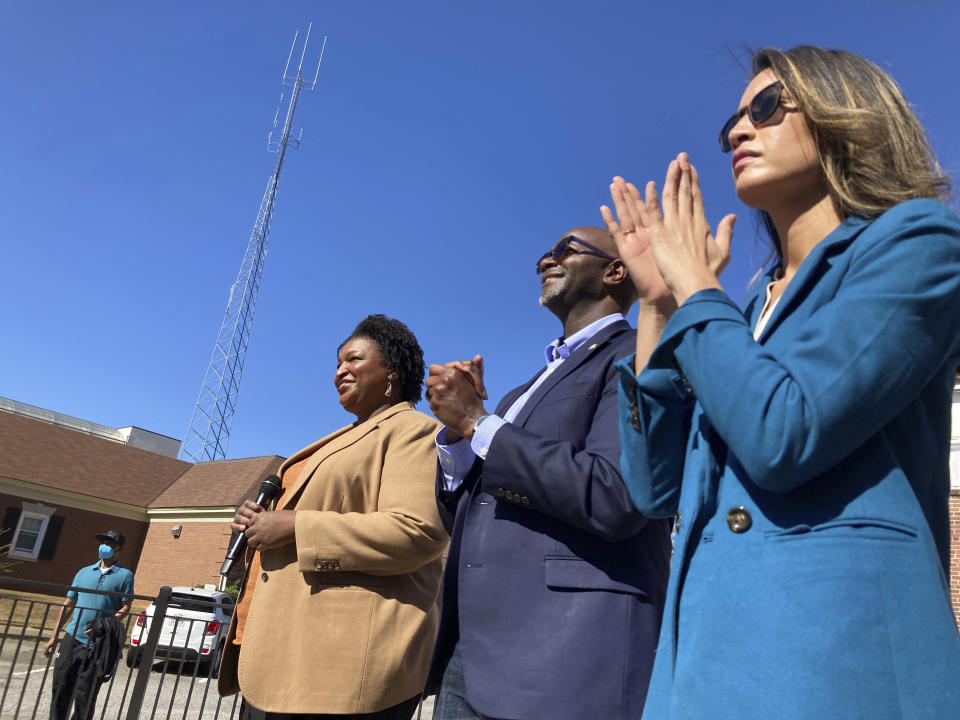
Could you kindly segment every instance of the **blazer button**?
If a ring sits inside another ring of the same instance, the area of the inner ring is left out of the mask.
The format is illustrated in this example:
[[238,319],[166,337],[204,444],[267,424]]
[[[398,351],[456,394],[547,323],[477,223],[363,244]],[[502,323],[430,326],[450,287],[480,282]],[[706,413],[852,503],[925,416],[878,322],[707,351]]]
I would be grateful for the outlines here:
[[262,572],[261,575],[261,581],[263,582],[267,582],[268,580],[268,575],[266,572]]
[[747,509],[741,506],[730,509],[726,518],[728,525],[732,532],[737,533],[743,533],[749,530],[752,525],[752,518]]

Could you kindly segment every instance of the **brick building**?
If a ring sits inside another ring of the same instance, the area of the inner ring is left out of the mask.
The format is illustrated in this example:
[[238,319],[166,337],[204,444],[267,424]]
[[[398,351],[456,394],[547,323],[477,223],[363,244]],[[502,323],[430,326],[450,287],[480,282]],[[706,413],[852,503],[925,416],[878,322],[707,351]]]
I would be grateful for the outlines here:
[[0,398],[0,544],[10,544],[9,557],[18,561],[9,573],[11,577],[69,585],[79,567],[96,562],[96,534],[116,528],[128,538],[119,561],[136,572],[136,593],[152,595],[163,585],[188,585],[217,582],[219,569],[230,537],[229,523],[242,499],[253,496],[261,480],[278,469],[283,458],[275,456],[194,464],[175,459],[178,441],[135,428],[112,429]]
[[154,594],[164,585],[190,585],[200,583],[216,583],[231,534],[229,524],[243,499],[254,496],[262,479],[278,470],[283,458],[275,456],[208,462],[193,465],[150,503],[147,512],[149,523],[136,576],[138,593]]

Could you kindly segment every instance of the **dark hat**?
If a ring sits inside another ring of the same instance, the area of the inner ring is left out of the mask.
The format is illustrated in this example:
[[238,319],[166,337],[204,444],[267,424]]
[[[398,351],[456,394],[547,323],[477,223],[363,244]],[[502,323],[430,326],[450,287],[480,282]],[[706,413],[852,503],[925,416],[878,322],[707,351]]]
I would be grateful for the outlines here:
[[125,544],[125,538],[123,534],[115,530],[110,530],[105,533],[95,535],[95,538],[103,542],[109,541],[117,544],[121,549]]

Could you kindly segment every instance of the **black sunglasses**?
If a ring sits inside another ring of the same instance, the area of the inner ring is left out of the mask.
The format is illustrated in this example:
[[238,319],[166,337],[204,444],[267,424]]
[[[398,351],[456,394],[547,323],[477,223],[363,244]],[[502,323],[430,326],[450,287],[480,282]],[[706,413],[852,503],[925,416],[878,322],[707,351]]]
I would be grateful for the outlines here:
[[[600,257],[612,261],[617,259],[608,254],[597,247],[573,235],[568,235],[556,243],[551,250],[543,254],[537,262],[536,269],[536,274],[540,275],[543,271],[541,266],[543,261],[550,257],[556,263],[560,263],[564,258],[572,254],[585,254]],[[570,246],[573,241],[589,249],[587,250],[579,250]]]
[[719,142],[723,153],[729,152],[732,148],[729,137],[731,131],[743,115],[747,113],[751,122],[756,125],[766,121],[773,115],[780,103],[783,86],[781,82],[777,81],[765,87],[758,92],[746,107],[739,110],[730,117],[723,126],[719,136]]

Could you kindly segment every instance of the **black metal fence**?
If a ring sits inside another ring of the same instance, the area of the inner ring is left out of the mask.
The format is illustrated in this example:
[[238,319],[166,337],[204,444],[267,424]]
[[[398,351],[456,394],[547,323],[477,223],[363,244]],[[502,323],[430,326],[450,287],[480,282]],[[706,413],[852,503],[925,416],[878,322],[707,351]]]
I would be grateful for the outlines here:
[[[220,699],[216,686],[219,657],[233,605],[191,598],[189,612],[181,612],[185,606],[167,586],[156,597],[132,595],[135,604],[151,608],[139,614],[132,613],[123,620],[126,639],[123,655],[92,701],[92,720],[135,720],[142,718],[173,720],[225,720],[235,717],[241,700],[238,695]],[[47,640],[55,630],[63,599],[71,587],[0,577],[0,719],[51,718],[51,701],[56,653],[45,654]],[[88,593],[119,596],[115,593],[83,589]],[[205,609],[211,617],[199,617]],[[37,598],[38,593],[53,599]]]

